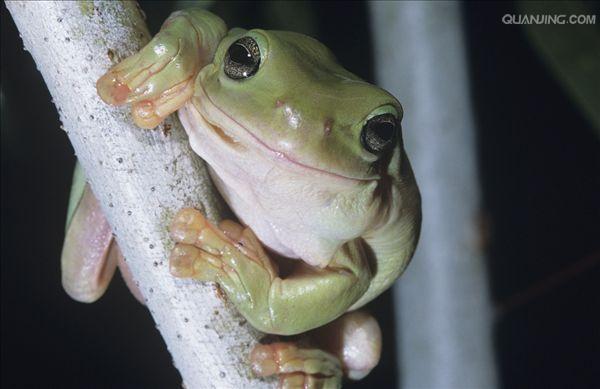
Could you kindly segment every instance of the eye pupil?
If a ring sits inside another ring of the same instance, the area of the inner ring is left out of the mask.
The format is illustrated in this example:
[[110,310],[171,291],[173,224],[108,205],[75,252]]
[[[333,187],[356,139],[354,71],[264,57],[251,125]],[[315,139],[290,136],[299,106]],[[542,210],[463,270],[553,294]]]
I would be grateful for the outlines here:
[[372,130],[382,141],[389,142],[393,137],[395,127],[392,123],[386,122],[382,123],[380,123],[376,124]]
[[383,114],[381,115],[375,116],[367,121],[363,127],[361,135],[361,141],[365,149],[371,153],[379,155],[392,148],[393,148],[397,134],[397,120],[395,116],[391,114]]
[[231,60],[240,64],[246,64],[244,65],[252,64],[252,57],[250,53],[247,48],[237,43],[232,45],[229,51],[230,58]]
[[255,40],[249,37],[243,37],[234,42],[227,51],[224,61],[224,73],[230,78],[237,80],[247,78],[255,74],[259,68],[260,62],[260,50],[258,45]]

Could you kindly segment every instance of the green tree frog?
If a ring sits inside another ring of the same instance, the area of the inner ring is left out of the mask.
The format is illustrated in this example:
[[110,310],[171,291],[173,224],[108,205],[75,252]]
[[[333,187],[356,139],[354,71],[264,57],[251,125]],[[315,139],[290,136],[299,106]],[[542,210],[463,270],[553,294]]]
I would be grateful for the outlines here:
[[[169,228],[175,244],[170,260],[170,272],[175,276],[217,282],[242,315],[256,328],[269,334],[292,335],[314,330],[314,339],[321,339],[319,347],[288,341],[257,346],[249,358],[257,375],[280,375],[282,387],[339,387],[343,373],[355,380],[367,374],[379,360],[380,330],[373,318],[357,310],[388,288],[407,267],[417,243],[421,219],[420,196],[401,138],[402,106],[390,93],[366,82],[341,67],[327,47],[307,36],[292,32],[234,29],[228,31],[222,19],[206,11],[196,9],[172,13],[154,39],[144,49],[111,68],[96,84],[100,97],[112,105],[132,104],[133,121],[142,128],[153,128],[177,110],[193,150],[208,163],[211,176],[221,194],[239,219],[239,223],[228,220],[212,226],[197,209],[181,209]],[[110,256],[111,233],[89,189],[78,189],[84,196],[72,219],[77,228],[69,228],[63,254],[63,282],[74,298],[91,301],[101,294],[117,263],[118,252]],[[113,265],[89,265],[111,256]],[[95,246],[84,243],[100,236]]]

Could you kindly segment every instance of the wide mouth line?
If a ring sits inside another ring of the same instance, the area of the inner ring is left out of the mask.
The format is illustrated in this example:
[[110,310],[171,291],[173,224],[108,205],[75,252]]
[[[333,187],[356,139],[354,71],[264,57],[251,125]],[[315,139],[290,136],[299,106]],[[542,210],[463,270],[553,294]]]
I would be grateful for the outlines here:
[[[332,176],[339,179],[348,180],[358,182],[365,182],[372,181],[372,178],[360,178],[350,177],[340,174],[320,169],[297,161],[291,158],[283,152],[272,148],[259,138],[243,125],[236,120],[214,103],[211,98],[205,90],[203,84],[199,83],[204,96],[210,103],[213,107],[237,125],[258,144],[270,154],[273,154],[274,158],[285,161],[292,164],[305,169],[318,172],[325,175]],[[216,127],[222,130],[226,134],[231,137],[226,130],[221,128],[221,126],[215,124],[208,118],[200,112],[196,110],[212,128]]]

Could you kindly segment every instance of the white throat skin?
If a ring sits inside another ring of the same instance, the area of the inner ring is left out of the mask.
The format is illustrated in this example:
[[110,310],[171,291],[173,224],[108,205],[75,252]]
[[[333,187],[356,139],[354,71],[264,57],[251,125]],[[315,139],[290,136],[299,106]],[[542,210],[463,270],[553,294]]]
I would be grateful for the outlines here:
[[237,123],[217,109],[212,109],[205,99],[194,99],[179,111],[179,117],[188,135],[192,149],[209,164],[214,183],[241,222],[251,227],[260,240],[271,249],[287,257],[301,259],[312,266],[326,267],[336,251],[345,243],[363,235],[380,223],[389,210],[375,194],[378,184],[376,180],[364,181],[334,177],[325,172],[311,171],[290,162],[280,155],[267,152]]

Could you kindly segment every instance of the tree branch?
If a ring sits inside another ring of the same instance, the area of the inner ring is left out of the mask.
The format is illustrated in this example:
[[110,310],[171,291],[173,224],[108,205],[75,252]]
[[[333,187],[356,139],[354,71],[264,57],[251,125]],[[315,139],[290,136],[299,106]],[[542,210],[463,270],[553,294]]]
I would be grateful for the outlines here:
[[214,221],[221,216],[222,204],[210,181],[203,163],[190,149],[184,132],[175,119],[162,126],[162,131],[143,131],[133,126],[128,110],[106,106],[96,95],[95,82],[113,63],[138,50],[150,37],[136,2],[7,1],[7,6],[21,34],[26,48],[32,55],[56,104],[63,125],[126,258],[135,280],[145,297],[147,305],[188,388],[218,387],[271,387],[273,382],[253,380],[247,362],[248,352],[259,336],[230,305],[218,299],[214,286],[176,279],[169,274],[167,259],[172,244],[167,233],[168,223],[176,211],[185,206],[194,206],[202,210]]

